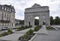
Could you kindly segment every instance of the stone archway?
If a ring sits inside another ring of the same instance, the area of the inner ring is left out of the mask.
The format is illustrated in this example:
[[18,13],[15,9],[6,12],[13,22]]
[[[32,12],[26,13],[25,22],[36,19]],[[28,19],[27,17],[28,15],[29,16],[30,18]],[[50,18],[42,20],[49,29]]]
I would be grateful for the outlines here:
[[30,8],[26,8],[25,11],[25,21],[24,19],[25,24],[24,22],[25,26],[29,26],[30,25],[34,27],[35,26],[34,23],[34,17],[37,16],[39,17],[39,25],[43,25],[44,20],[47,26],[50,26],[50,22],[49,11],[49,7],[47,6],[40,6],[39,4],[35,4]]
[[39,25],[39,17],[37,15],[34,19],[34,25]]

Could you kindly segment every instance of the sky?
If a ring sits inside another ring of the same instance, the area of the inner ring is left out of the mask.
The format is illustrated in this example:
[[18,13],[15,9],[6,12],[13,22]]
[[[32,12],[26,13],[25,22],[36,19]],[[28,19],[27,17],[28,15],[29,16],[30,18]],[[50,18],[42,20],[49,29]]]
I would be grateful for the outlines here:
[[50,14],[51,17],[52,15],[55,19],[56,16],[59,16],[60,18],[60,0],[0,0],[0,4],[3,5],[5,4],[14,6],[16,13],[15,14],[15,18],[18,19],[23,20],[24,18],[24,14],[25,8],[33,7],[31,6],[34,5],[36,3],[41,5],[42,6],[49,6]]

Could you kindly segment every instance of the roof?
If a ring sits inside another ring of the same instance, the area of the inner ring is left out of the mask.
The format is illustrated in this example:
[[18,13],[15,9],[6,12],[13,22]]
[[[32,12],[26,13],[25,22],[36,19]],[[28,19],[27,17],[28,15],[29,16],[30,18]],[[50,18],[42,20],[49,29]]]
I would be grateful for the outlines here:
[[3,6],[3,10],[5,10],[11,12],[15,12],[14,6],[10,5],[5,5],[7,4],[3,5],[0,5],[0,9],[2,9]]
[[10,5],[3,5],[3,6],[14,9],[14,7]]
[[26,10],[31,9],[42,8],[48,8],[48,6],[42,6],[39,4],[35,3],[32,7],[24,9]]
[[36,3],[31,7],[40,7],[40,5]]

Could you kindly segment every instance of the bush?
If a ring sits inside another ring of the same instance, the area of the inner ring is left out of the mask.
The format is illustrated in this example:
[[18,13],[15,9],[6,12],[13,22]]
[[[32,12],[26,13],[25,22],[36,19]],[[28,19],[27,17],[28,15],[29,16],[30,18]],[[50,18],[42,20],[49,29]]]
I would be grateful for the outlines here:
[[31,26],[23,26],[15,28],[17,29],[17,31],[23,30],[29,28],[33,27]]
[[13,33],[11,29],[8,29],[7,32],[5,32],[1,34],[0,33],[0,37],[8,35]]
[[31,28],[33,26],[29,25],[31,26],[25,26],[25,28]]
[[23,37],[24,39],[28,39],[28,35],[26,33]]
[[18,31],[26,29],[26,27],[22,26],[20,27],[15,28],[18,30],[16,31]]
[[24,36],[19,37],[19,39],[17,40],[22,41],[28,41],[28,35],[26,34],[22,35]]
[[1,36],[2,36],[9,35],[7,34],[9,33],[5,32],[1,34],[0,35]]
[[41,27],[40,26],[36,26],[34,29],[34,31],[38,31]]
[[0,34],[0,37],[2,37],[2,34]]
[[32,35],[34,31],[31,29],[25,33],[28,35]]
[[22,31],[24,29],[26,28],[23,26],[21,26]]
[[5,32],[1,34],[0,33],[0,37],[5,36],[11,34],[9,32]]
[[55,30],[55,28],[48,26],[50,27],[46,27],[47,30]]
[[25,26],[25,28],[29,28],[29,26]]
[[33,34],[33,30],[31,29],[29,30],[24,34],[23,39],[27,41],[30,37],[29,36]]
[[17,30],[18,31],[22,30],[22,28],[20,27],[18,27]]
[[9,33],[9,34],[14,32],[10,29],[8,29],[7,33]]
[[31,29],[29,30],[21,37],[19,37],[19,40],[22,41],[28,41],[33,35],[34,30]]
[[31,28],[32,26],[33,25],[28,26]]

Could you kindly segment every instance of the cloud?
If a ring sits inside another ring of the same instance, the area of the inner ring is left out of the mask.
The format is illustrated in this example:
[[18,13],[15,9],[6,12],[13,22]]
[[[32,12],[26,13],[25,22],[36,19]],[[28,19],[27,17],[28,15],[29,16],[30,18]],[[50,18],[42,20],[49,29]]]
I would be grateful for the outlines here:
[[23,20],[25,18],[22,16],[16,16],[16,19],[20,19]]
[[60,0],[54,0],[52,1],[51,1],[49,5],[50,9],[50,15],[54,17],[59,16],[60,16]]
[[21,19],[23,20],[24,18],[24,9],[27,8],[31,7],[34,3],[37,3],[41,5],[42,6],[49,6],[50,12],[50,16],[56,17],[54,16],[60,16],[59,12],[60,14],[60,8],[59,10],[60,6],[60,0],[0,0],[0,4],[3,4],[1,5],[6,4],[10,5],[10,4],[15,7],[16,12],[15,16],[17,17],[14,18]]

